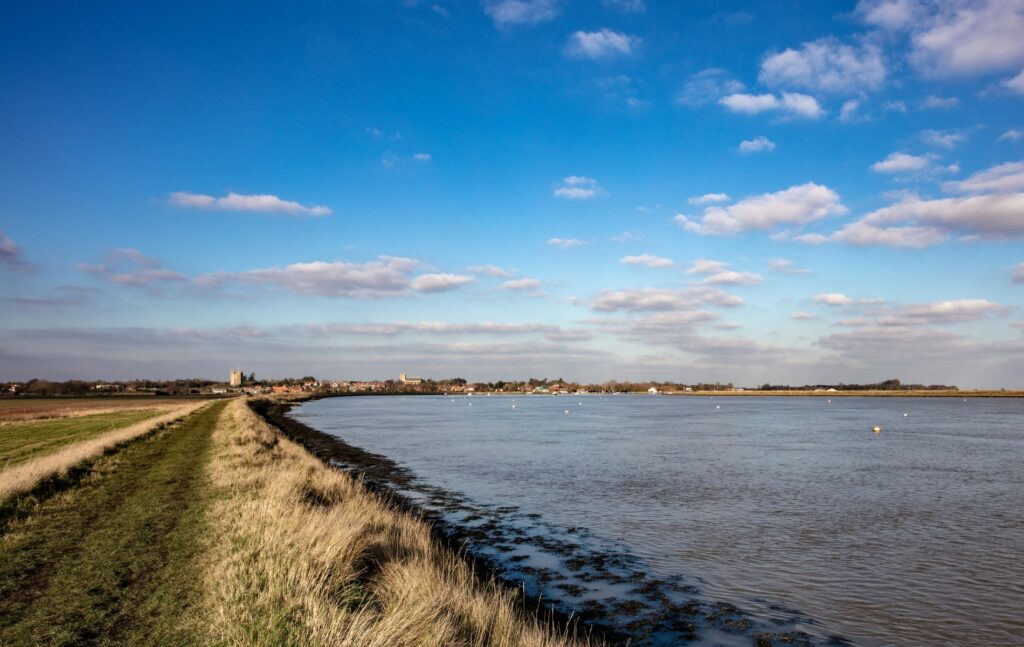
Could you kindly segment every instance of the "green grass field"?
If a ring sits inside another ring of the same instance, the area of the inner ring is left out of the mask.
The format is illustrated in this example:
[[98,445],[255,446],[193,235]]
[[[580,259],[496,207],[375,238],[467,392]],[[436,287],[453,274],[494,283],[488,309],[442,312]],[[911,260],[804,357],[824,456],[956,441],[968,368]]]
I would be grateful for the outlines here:
[[39,456],[52,452],[64,446],[94,437],[112,430],[122,428],[161,414],[166,412],[158,410],[127,410],[67,418],[21,422],[0,425],[0,470]]
[[196,605],[202,579],[194,558],[202,549],[205,510],[211,493],[203,467],[208,457],[212,431],[225,403],[218,403],[192,415],[173,429],[160,431],[98,461],[78,486],[44,501],[32,515],[8,527],[0,542],[0,645],[157,644],[194,644],[190,611]]

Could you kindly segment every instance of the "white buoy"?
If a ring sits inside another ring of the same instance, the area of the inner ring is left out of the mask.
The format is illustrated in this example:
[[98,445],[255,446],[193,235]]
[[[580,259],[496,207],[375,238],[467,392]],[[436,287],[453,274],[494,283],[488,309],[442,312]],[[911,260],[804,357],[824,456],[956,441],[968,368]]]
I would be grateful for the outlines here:
[[582,401],[579,401],[578,404],[580,406],[582,406]]
[[512,409],[516,409],[517,408],[515,404],[513,404],[512,407]]
[[471,406],[469,407],[473,406],[473,404],[471,401],[468,406]]
[[569,414],[570,412],[567,408],[564,412],[565,414]]
[[909,414],[905,412],[903,415],[904,417],[908,417],[909,415]]
[[716,405],[716,410],[720,409],[720,405]]

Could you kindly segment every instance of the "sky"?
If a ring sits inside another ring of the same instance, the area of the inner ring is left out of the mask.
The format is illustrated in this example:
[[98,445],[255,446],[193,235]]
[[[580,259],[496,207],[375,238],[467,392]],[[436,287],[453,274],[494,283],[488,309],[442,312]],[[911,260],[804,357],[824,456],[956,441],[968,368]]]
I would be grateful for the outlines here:
[[764,2],[621,0],[352,0],[345,2],[68,3],[12,0],[0,8],[0,380],[225,377],[234,366],[262,377],[393,378],[401,371],[430,378],[719,381],[741,385],[873,382],[886,379],[976,387],[1024,386],[1024,0],[864,0],[860,2]]

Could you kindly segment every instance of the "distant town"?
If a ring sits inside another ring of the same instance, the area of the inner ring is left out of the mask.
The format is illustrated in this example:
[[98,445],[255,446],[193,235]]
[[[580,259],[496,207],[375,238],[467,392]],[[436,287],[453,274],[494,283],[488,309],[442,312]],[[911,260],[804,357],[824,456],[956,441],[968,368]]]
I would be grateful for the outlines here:
[[869,384],[821,384],[797,386],[765,384],[755,387],[738,387],[731,383],[703,382],[686,383],[653,381],[642,382],[622,381],[608,381],[601,383],[580,383],[561,379],[536,378],[490,382],[470,382],[463,378],[431,379],[410,376],[403,372],[396,379],[374,380],[324,380],[312,376],[278,379],[259,379],[255,373],[246,373],[240,369],[231,369],[226,381],[203,379],[100,381],[71,380],[60,382],[37,379],[0,383],[3,396],[79,396],[113,394],[184,395],[258,395],[310,393],[327,395],[334,394],[455,394],[488,393],[549,394],[626,393],[758,392],[771,391],[829,392],[870,391],[958,391],[958,387],[949,385],[902,384],[897,378]]

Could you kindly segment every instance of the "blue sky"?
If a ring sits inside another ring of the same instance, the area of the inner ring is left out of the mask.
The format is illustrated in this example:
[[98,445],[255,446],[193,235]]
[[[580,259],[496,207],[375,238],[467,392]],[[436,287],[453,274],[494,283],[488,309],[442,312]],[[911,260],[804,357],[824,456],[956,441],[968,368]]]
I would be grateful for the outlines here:
[[653,0],[489,0],[367,2],[295,3],[4,3],[0,22],[0,379],[219,376],[235,365],[262,376],[389,377],[401,371],[435,377],[714,380],[746,384],[886,380],[1024,388],[1024,109],[1024,0],[661,3]]

